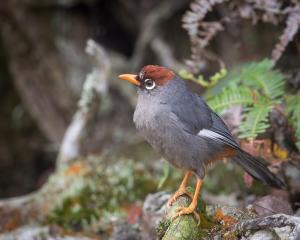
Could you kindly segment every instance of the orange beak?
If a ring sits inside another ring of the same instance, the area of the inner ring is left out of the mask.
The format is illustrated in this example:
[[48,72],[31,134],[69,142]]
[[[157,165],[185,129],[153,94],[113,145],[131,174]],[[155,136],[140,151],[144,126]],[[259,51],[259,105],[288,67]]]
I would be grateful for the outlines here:
[[140,82],[136,79],[137,75],[129,74],[121,74],[123,75],[119,75],[118,77],[123,80],[125,80],[131,83],[139,86],[140,84]]

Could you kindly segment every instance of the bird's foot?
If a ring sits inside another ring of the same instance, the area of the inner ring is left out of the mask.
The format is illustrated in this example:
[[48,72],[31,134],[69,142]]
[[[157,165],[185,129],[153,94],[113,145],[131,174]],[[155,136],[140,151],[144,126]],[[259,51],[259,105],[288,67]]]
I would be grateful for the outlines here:
[[170,197],[167,203],[168,206],[170,207],[177,199],[179,197],[183,195],[187,195],[190,199],[194,199],[193,198],[192,194],[187,191],[186,188],[179,188],[175,193],[174,195]]
[[176,212],[172,219],[173,220],[180,216],[184,215],[193,214],[198,223],[197,225],[200,225],[200,217],[198,213],[197,213],[195,209],[196,209],[196,206],[192,206],[194,205],[192,204],[188,207],[179,207],[175,210]]

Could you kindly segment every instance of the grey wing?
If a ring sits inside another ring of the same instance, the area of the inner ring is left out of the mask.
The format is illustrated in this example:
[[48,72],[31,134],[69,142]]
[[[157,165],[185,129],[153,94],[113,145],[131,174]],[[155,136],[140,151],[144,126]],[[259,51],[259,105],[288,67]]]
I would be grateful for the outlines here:
[[205,128],[209,128],[212,124],[212,116],[210,115],[211,111],[201,97],[193,93],[191,93],[178,100],[175,104],[172,104],[172,108],[171,110],[177,117],[185,126],[185,130],[186,129],[191,133],[195,135],[202,129]]
[[240,149],[239,145],[237,143],[234,139],[228,128],[224,122],[215,112],[211,111],[212,121],[212,126],[208,130],[212,132],[214,136],[213,139],[220,141],[236,149]]
[[235,149],[239,148],[238,144],[236,143],[227,127],[220,117],[210,109],[200,97],[198,97],[187,106],[181,106],[182,111],[176,111],[172,106],[172,116],[178,119],[174,122],[180,122],[180,128],[185,131],[188,136],[189,143],[187,145],[191,152],[193,152],[193,161],[191,161],[195,172],[200,178],[204,177],[205,166],[215,161],[223,159],[224,157],[228,157],[235,153]]
[[[193,145],[197,147],[194,150],[198,155],[197,161],[191,161],[191,166],[198,177],[203,178],[205,174],[206,165],[217,160],[219,160],[225,157],[232,157],[232,160],[238,164],[253,177],[272,186],[280,188],[285,188],[285,183],[271,172],[263,161],[242,150],[236,142],[225,124],[221,118],[208,107],[206,105],[199,97],[198,103],[193,102],[192,109],[187,107],[184,112],[187,115],[176,115],[181,117],[181,121],[184,125],[183,129],[188,129],[188,134],[195,136],[194,138],[190,137],[193,142],[189,146]],[[202,105],[206,107],[203,112],[201,107],[201,112],[196,108]],[[201,116],[201,113],[209,116],[208,118]],[[189,119],[190,116],[193,119]]]
[[165,122],[168,124],[159,124],[155,130],[156,134],[151,137],[149,142],[162,156],[177,167],[195,172],[199,178],[204,178],[206,166],[216,160],[221,160],[224,153],[224,144],[220,144],[220,142],[209,138],[200,136],[191,132],[189,126],[178,118],[178,116],[172,112],[164,111],[157,115],[157,122]]
[[[202,98],[195,94],[190,94],[185,97],[189,99],[182,99],[172,106],[172,111],[183,124],[184,124],[185,128],[189,133],[210,139],[229,146],[235,148],[239,148],[239,146],[234,139],[229,130],[221,118],[214,112],[209,108]],[[188,101],[188,105],[186,104]]]

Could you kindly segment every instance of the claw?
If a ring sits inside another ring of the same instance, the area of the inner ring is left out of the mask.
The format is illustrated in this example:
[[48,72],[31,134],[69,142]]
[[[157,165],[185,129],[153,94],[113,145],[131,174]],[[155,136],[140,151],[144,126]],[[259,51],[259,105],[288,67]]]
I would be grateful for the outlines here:
[[174,195],[170,197],[167,203],[168,206],[170,207],[177,199],[179,197],[183,195],[187,195],[190,199],[193,199],[193,197],[191,193],[190,193],[185,189],[179,189]]
[[197,221],[199,226],[200,222],[200,217],[198,213],[195,210],[197,206],[198,202],[199,193],[202,185],[202,181],[201,179],[197,179],[197,181],[194,195],[192,196],[186,189],[186,184],[189,178],[192,173],[191,172],[187,172],[177,192],[169,199],[167,204],[168,206],[172,205],[173,201],[174,203],[178,197],[185,194],[186,195],[192,199],[192,201],[189,207],[179,207],[175,210],[176,212],[172,218],[172,220],[173,220],[180,216],[189,214],[193,214]]
[[179,207],[175,210],[176,212],[172,219],[172,221],[176,219],[178,217],[184,215],[193,214],[198,223],[197,224],[199,227],[200,223],[200,217],[198,213],[196,212],[194,207],[190,206],[188,207]]

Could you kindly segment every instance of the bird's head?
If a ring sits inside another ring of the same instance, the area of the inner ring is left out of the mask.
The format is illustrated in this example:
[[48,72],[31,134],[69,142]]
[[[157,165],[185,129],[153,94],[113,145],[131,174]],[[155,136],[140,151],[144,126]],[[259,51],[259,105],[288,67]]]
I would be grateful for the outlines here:
[[148,65],[144,67],[143,67],[140,72],[136,75],[132,74],[125,74],[119,75],[119,78],[127,81],[138,86],[141,90],[145,90],[147,92],[153,91],[160,88],[164,86],[170,81],[174,79],[176,75],[173,71],[167,68],[161,66],[155,65]]

